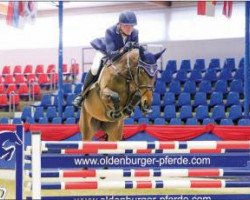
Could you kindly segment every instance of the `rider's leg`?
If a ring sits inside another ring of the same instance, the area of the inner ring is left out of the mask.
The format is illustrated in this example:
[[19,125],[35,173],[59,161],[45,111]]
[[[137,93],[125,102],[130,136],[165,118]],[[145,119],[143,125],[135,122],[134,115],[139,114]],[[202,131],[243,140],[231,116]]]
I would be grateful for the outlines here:
[[98,73],[101,63],[101,59],[102,59],[104,55],[100,52],[97,52],[95,56],[91,67],[90,70],[87,75],[84,81],[83,92],[77,95],[72,103],[75,107],[81,107],[82,101],[84,100],[84,96],[83,98],[82,94],[92,83],[96,81]]

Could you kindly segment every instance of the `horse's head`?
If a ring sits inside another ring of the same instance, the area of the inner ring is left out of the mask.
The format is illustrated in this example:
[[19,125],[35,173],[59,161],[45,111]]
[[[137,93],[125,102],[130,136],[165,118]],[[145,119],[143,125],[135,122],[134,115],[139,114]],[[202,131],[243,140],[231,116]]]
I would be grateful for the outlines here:
[[154,54],[148,51],[141,47],[139,49],[139,55],[140,53],[138,64],[138,74],[137,72],[138,78],[137,77],[138,82],[138,86],[142,97],[141,98],[140,106],[143,112],[148,114],[151,110],[151,106],[153,98],[153,91],[158,70],[157,61],[162,55],[166,49],[163,50],[158,53]]

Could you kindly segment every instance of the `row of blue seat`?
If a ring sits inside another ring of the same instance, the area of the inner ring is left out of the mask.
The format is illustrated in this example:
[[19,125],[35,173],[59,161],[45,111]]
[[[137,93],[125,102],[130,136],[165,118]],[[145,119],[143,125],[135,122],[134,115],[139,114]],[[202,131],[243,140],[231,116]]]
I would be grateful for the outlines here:
[[[30,106],[26,106],[25,108],[24,106],[21,116],[21,120],[24,122],[26,122],[27,118],[35,118],[33,119],[37,122],[42,118],[47,118],[49,123],[50,122],[51,122],[53,118],[58,117],[58,112],[56,107],[54,106],[50,106],[46,108],[46,112],[45,113],[44,107],[40,106],[35,108],[34,112],[33,114],[32,107]],[[62,119],[63,121],[67,119],[68,118],[74,118],[79,119],[80,117],[80,110],[81,109],[77,110],[72,106],[66,106],[62,114]]]
[[233,105],[238,105],[242,104],[243,100],[243,97],[237,92],[230,92],[225,95],[221,92],[214,92],[210,94],[212,95],[207,95],[207,93],[203,92],[198,92],[193,95],[187,92],[184,92],[180,93],[177,97],[174,93],[170,92],[166,92],[163,97],[158,93],[153,93],[153,100],[152,105],[164,106],[169,105],[174,105],[178,107],[185,105],[191,105],[194,107],[196,107],[200,105],[207,105],[211,107],[215,106],[216,105],[223,105],[226,107]]
[[208,106],[204,105],[200,105],[194,110],[193,111],[192,106],[188,105],[187,105],[180,107],[180,109],[178,113],[174,105],[166,105],[162,113],[160,106],[152,106],[152,112],[146,116],[145,116],[137,105],[137,108],[136,106],[133,114],[131,117],[137,120],[140,118],[146,117],[150,120],[154,120],[156,118],[161,117],[168,120],[172,119],[177,117],[183,120],[187,120],[186,119],[195,117],[199,120],[203,120],[207,118],[210,118],[215,120],[216,121],[226,118],[233,119],[231,120],[236,121],[242,117],[243,110],[241,105],[233,105],[229,107],[228,112],[225,108],[224,105],[216,105],[210,112]]
[[181,60],[180,65],[177,66],[177,61],[175,60],[168,60],[167,64],[166,65],[166,69],[169,69],[173,71],[177,71],[177,69],[185,70],[187,71],[196,70],[200,70],[204,71],[207,69],[220,69],[225,68],[233,70],[237,68],[242,68],[244,65],[244,58],[242,58],[239,62],[237,66],[234,58],[227,58],[224,60],[222,66],[221,64],[222,62],[220,58],[211,58],[207,66],[204,59],[196,59],[193,65],[191,64],[191,60],[189,59],[185,59]]
[[182,92],[188,92],[192,94],[196,94],[194,93],[199,92],[211,93],[214,91],[225,93],[232,91],[243,93],[243,81],[239,79],[235,79],[228,85],[227,81],[223,80],[219,80],[213,85],[210,81],[206,80],[202,80],[199,84],[196,84],[195,81],[190,80],[185,82],[182,88],[180,81],[173,80],[169,85],[166,85],[164,81],[160,80],[157,80],[155,86],[155,92],[160,94],[162,95],[166,93],[166,92],[170,92],[174,93],[178,95]]
[[241,68],[235,71],[231,71],[231,70],[226,68],[219,71],[216,69],[209,69],[206,71],[205,72],[197,70],[188,71],[184,70],[178,70],[175,72],[174,72],[169,69],[165,69],[161,74],[161,78],[164,82],[169,83],[173,80],[177,80],[181,82],[184,82],[188,80],[192,80],[198,82],[200,82],[202,80],[206,80],[213,81],[222,80],[231,81],[234,79],[239,79],[243,80],[244,78],[244,70],[245,69]]
[[[80,120],[74,117],[69,117],[64,120],[63,121],[62,117],[54,117],[50,122],[49,119],[46,117],[40,117],[38,121],[34,120],[36,119],[32,117],[28,117],[25,122],[31,124],[37,123],[40,124],[49,124],[47,123],[56,124],[75,124]],[[12,119],[6,118],[8,117],[2,117],[4,118],[0,118],[0,124],[22,124],[24,123],[21,118],[17,118],[17,117]]]
[[[188,119],[184,121],[179,118],[172,118],[169,120],[167,120],[163,118],[156,118],[152,121],[147,118],[143,117],[145,118],[140,118],[137,120],[136,120],[132,118],[128,118],[124,120],[125,125],[140,124],[145,124],[164,125],[203,125],[212,124],[216,123],[214,119],[210,118],[206,118],[202,120],[201,121],[196,118],[188,118]],[[219,122],[220,125],[234,125],[249,126],[250,124],[250,119],[242,118],[237,121],[238,122],[233,122],[233,120],[228,118],[223,118],[225,119],[221,119]]]

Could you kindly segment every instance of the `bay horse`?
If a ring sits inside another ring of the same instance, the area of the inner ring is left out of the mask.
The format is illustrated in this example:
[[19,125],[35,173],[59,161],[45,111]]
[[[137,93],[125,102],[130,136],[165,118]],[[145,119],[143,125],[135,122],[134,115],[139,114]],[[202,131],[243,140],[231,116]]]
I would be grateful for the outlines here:
[[104,131],[108,137],[108,141],[118,141],[122,140],[123,127],[125,118],[130,116],[135,106],[139,104],[144,113],[150,112],[150,108],[151,106],[154,86],[158,69],[157,68],[157,61],[166,49],[156,54],[153,54],[141,47],[134,45],[126,52],[121,55],[118,59],[111,63],[105,64],[96,83],[95,82],[88,91],[82,104],[79,124],[82,137],[84,141],[91,141],[95,133],[100,130]]

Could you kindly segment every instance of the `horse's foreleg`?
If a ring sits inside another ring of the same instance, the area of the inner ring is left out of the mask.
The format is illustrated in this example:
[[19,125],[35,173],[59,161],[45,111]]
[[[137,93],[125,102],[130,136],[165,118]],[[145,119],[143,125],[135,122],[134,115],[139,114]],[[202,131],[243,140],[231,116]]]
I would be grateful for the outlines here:
[[116,122],[109,122],[105,123],[105,127],[104,125],[103,128],[108,135],[108,141],[120,141],[122,140],[123,128],[123,120],[120,120]]
[[123,111],[123,113],[129,116],[130,116],[133,111],[134,107],[140,102],[141,96],[140,92],[138,91],[136,91],[126,106]]
[[99,126],[99,124],[93,122],[92,124],[93,119],[87,112],[84,108],[82,108],[81,113],[80,120],[79,122],[80,128],[82,135],[82,140],[85,141],[91,141]]
[[106,105],[110,105],[111,109],[112,108],[108,113],[109,117],[113,118],[111,119],[116,119],[120,117],[121,117],[122,114],[120,110],[120,98],[119,94],[115,92],[108,88],[104,88],[102,92],[101,93],[101,98],[106,101],[111,102]]

